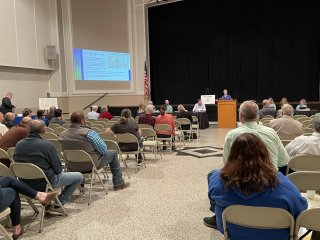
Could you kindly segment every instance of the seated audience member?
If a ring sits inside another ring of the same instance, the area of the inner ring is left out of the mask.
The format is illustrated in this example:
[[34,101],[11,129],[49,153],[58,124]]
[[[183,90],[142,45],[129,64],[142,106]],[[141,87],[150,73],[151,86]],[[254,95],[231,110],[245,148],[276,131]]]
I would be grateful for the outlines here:
[[[166,124],[170,126],[171,127],[171,131],[158,131],[156,132],[158,137],[161,138],[166,138],[172,136],[174,137],[175,135],[175,128],[174,119],[173,115],[169,114],[166,113],[166,106],[164,105],[163,104],[160,108],[160,115],[156,117],[155,124],[155,125],[160,124]],[[173,141],[172,150],[175,150],[174,142]],[[166,147],[167,146],[163,146],[164,151]],[[165,144],[165,142],[162,143]]]
[[91,119],[98,120],[100,114],[98,112],[97,114],[98,107],[99,106],[96,105],[92,106],[92,111],[88,113],[88,119]]
[[149,100],[148,103],[148,105],[152,105],[153,107],[153,113],[155,113],[157,111],[155,106],[153,105],[153,101]]
[[145,109],[146,111],[145,113],[140,115],[138,120],[138,124],[147,124],[153,127],[154,127],[155,123],[155,118],[156,117],[152,116],[153,109],[153,105],[147,105]]
[[299,106],[298,104],[296,108],[297,111],[302,110],[310,110],[307,105],[307,103],[305,99],[301,99],[299,102]]
[[288,144],[287,144],[285,148],[291,158],[296,156],[299,155],[320,155],[320,115],[316,115],[312,120],[312,124],[315,131],[311,136],[301,136],[297,137],[292,141]]
[[[222,214],[225,208],[234,205],[240,205],[260,207],[267,207],[283,209],[287,211],[295,218],[303,211],[309,207],[306,199],[302,197],[299,191],[293,183],[285,176],[277,171],[273,165],[268,151],[266,147],[259,137],[252,133],[244,133],[237,137],[232,144],[226,165],[220,170],[215,170],[208,174],[208,195],[210,200],[211,206],[210,210],[215,213],[214,217],[203,218],[206,226],[218,229],[223,234]],[[228,231],[229,239],[264,240],[277,239],[289,239],[289,228],[285,229],[264,229],[244,227],[234,224],[228,223]]]
[[137,116],[139,116],[144,113],[145,113],[145,106],[142,102],[141,104],[140,102],[139,107],[137,111]]
[[50,201],[54,200],[57,195],[57,192],[48,192],[50,193],[36,191],[23,182],[16,179],[8,176],[3,176],[5,177],[0,177],[0,186],[1,184],[0,193],[0,212],[4,211],[8,206],[11,211],[10,216],[13,228],[13,232],[12,239],[18,239],[24,232],[24,231],[20,224],[21,220],[21,203],[20,199],[19,194],[22,194],[26,196],[39,201],[45,207]]
[[8,130],[8,129],[2,122],[4,119],[3,114],[4,113],[0,112],[0,133],[2,137]]
[[15,118],[15,114],[11,112],[7,112],[5,115],[3,120],[2,123],[9,129],[13,127],[13,123]]
[[36,116],[32,115],[32,110],[28,108],[25,108],[22,112],[21,114],[16,114],[18,115],[14,118],[13,122],[13,126],[15,126],[19,124],[24,117],[30,117],[31,119],[35,119],[35,117]]
[[282,106],[283,108],[284,104],[288,104],[287,98],[283,97],[280,101],[279,106],[280,104],[280,108],[277,113],[277,116],[282,116]]
[[273,98],[270,97],[268,98],[269,102],[269,108],[273,108],[276,112],[276,104],[274,102]]
[[[45,123],[39,119],[33,120],[29,123],[29,135],[17,143],[13,157],[16,162],[31,163],[36,165],[43,170],[50,183],[53,187],[63,187],[63,189],[59,197],[58,197],[62,204],[63,205],[67,203],[76,189],[77,189],[83,180],[82,174],[78,172],[63,172],[63,168],[54,144],[43,139],[42,136],[45,132]],[[45,189],[45,181],[42,179],[37,179],[33,180],[25,180],[23,181],[36,190],[41,190]],[[52,205],[49,210],[54,211],[61,212],[63,211],[60,207]]]
[[271,115],[272,117],[276,117],[277,115],[277,114],[276,110],[275,110],[269,106],[269,100],[265,99],[264,99],[262,103],[263,104],[263,108],[259,110],[259,117],[260,119],[267,115]]
[[274,166],[282,172],[285,172],[289,157],[287,153],[276,132],[271,128],[264,126],[258,124],[258,115],[259,109],[257,104],[251,101],[245,101],[240,105],[239,114],[239,119],[242,124],[241,126],[228,132],[225,138],[224,147],[223,160],[225,164],[227,163],[233,141],[237,137],[243,133],[253,133],[259,137],[263,141],[267,148],[269,152],[270,158]]
[[194,107],[192,111],[195,112],[201,112],[206,111],[206,108],[204,102],[203,104],[201,99],[198,99],[198,100]]
[[[178,112],[176,114],[177,118],[186,118],[190,120],[190,121],[192,125],[193,120],[192,117],[192,113],[185,110],[184,106],[180,104],[179,106],[178,104],[177,110],[178,108]],[[181,126],[182,130],[186,130],[190,129],[190,125],[183,125]]]
[[[121,113],[121,117],[119,122],[115,123],[111,128],[106,129],[105,133],[114,135],[115,134],[130,133],[136,136],[140,145],[141,146],[142,146],[141,133],[141,131],[138,124],[135,120],[132,119],[132,117],[130,109],[123,109]],[[123,143],[119,142],[119,146],[121,150],[122,151],[126,152],[127,151],[133,151],[137,150],[138,147],[136,143]],[[142,159],[142,155],[141,157],[139,153],[138,159]]]
[[108,111],[108,107],[106,106],[102,106],[101,108],[101,112],[99,116],[99,119],[106,119],[111,120],[113,118],[112,114]]
[[9,112],[13,112],[13,109],[17,106],[14,106],[11,102],[11,98],[12,100],[13,94],[10,92],[6,94],[6,95],[2,100],[1,111],[4,115],[5,114]]
[[167,109],[166,112],[168,113],[172,113],[173,111],[173,107],[169,104],[169,100],[166,99],[165,101],[166,109]]
[[55,117],[55,113],[54,113],[56,109],[56,107],[55,106],[51,106],[48,114],[46,118],[49,120],[47,121],[51,121],[51,119]]
[[232,98],[229,94],[228,96],[228,90],[226,89],[223,90],[223,96],[219,99],[224,100],[232,100]]
[[303,125],[298,121],[292,118],[294,111],[292,106],[288,104],[284,104],[282,108],[282,113],[284,115],[280,118],[274,119],[270,121],[270,127],[274,129],[277,133],[289,135],[295,137],[302,135],[304,133],[303,129]]
[[[106,145],[103,141],[95,131],[85,127],[85,119],[83,111],[76,111],[71,114],[71,127],[67,129],[60,135],[59,140],[61,144],[62,151],[67,150],[83,150],[87,152],[92,158],[98,170],[104,167],[109,164],[112,173],[114,190],[118,190],[126,188],[129,186],[129,183],[125,183],[123,179],[119,161],[117,153],[114,151],[108,151]],[[72,163],[68,162],[68,166],[71,171],[87,172],[92,170],[92,164],[82,163]]]
[[60,126],[64,124],[65,122],[62,117],[62,110],[60,109],[56,109],[55,112],[55,117],[51,119],[51,123],[55,123],[60,125]]
[[45,118],[44,113],[44,111],[42,110],[38,110],[37,113],[37,119],[43,120],[45,123],[47,127],[49,125],[49,121]]

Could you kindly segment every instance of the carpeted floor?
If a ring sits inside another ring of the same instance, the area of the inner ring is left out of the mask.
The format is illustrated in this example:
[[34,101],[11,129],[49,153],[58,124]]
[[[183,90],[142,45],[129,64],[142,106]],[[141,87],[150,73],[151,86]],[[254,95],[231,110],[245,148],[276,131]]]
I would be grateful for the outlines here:
[[[46,215],[45,224],[43,232],[38,234],[38,222],[25,219],[26,229],[23,239],[119,239],[177,239],[181,240],[212,239],[220,240],[224,238],[219,232],[203,226],[203,217],[212,215],[209,210],[209,202],[207,196],[207,173],[212,169],[222,167],[222,161],[221,157],[224,137],[229,129],[218,129],[211,126],[208,130],[201,130],[201,137],[197,140],[193,140],[185,145],[185,149],[178,148],[178,151],[171,154],[167,152],[163,154],[163,158],[155,163],[151,154],[147,154],[147,169],[141,169],[135,175],[133,162],[129,165],[131,178],[129,181],[124,173],[124,178],[132,183],[128,189],[114,192],[110,181],[107,181],[108,195],[104,194],[98,184],[92,194],[92,204],[88,207],[87,202],[88,192],[79,198],[77,191],[72,202],[66,204],[66,209],[69,213],[69,217]],[[23,215],[30,213],[23,209]]]

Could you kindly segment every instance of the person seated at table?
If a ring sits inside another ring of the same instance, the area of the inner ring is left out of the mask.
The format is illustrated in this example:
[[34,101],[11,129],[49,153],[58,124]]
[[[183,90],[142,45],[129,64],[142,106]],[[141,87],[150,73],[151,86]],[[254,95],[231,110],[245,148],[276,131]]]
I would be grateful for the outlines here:
[[[114,124],[111,128],[108,128],[104,131],[108,134],[112,134],[112,135],[125,133],[129,133],[135,135],[138,140],[140,147],[142,147],[141,131],[138,124],[132,117],[131,110],[126,108],[122,110],[120,118],[120,121]],[[122,152],[136,151],[138,147],[139,146],[135,143],[123,143],[119,142],[119,146]],[[139,153],[138,158],[138,159],[142,159],[141,153],[140,155]],[[137,162],[141,164],[141,161]]]
[[4,117],[3,121],[2,122],[8,129],[12,128],[14,125],[15,114],[11,112],[7,112]]
[[[176,114],[177,118],[185,118],[189,119],[191,124],[192,124],[193,120],[192,117],[192,113],[185,110],[184,106],[181,103],[179,106],[178,104],[177,110],[178,108],[178,112]],[[188,130],[190,129],[190,125],[188,124],[184,125],[181,125],[182,130]]]
[[157,111],[155,105],[154,107],[153,101],[149,100],[148,103],[148,105],[152,105],[153,107],[153,112],[151,113],[155,113]]
[[312,123],[314,131],[312,135],[310,136],[299,136],[295,138],[295,139],[285,146],[285,148],[287,151],[290,158],[300,155],[320,155],[320,115],[314,115],[316,116],[312,119]]
[[274,119],[270,121],[270,127],[274,129],[278,134],[285,134],[293,137],[293,138],[301,135],[304,133],[303,129],[303,125],[298,121],[292,118],[294,111],[292,106],[288,104],[284,104],[282,108],[282,114],[283,114],[281,118]]
[[228,90],[226,89],[223,90],[223,96],[219,99],[224,100],[232,100],[232,98],[229,94],[228,96]]
[[100,114],[98,112],[97,114],[98,107],[97,105],[93,105],[91,108],[91,110],[88,114],[88,119],[91,119],[98,120]]
[[277,113],[277,116],[282,116],[282,106],[283,108],[284,104],[288,104],[288,101],[286,97],[283,97],[280,101],[279,103],[280,107],[280,108]]
[[13,232],[12,239],[18,239],[24,232],[24,231],[20,224],[21,222],[21,203],[20,199],[19,194],[22,194],[33,199],[38,200],[44,207],[51,201],[55,199],[59,192],[47,192],[49,193],[37,191],[21,181],[16,179],[9,176],[0,177],[0,178],[0,212],[4,211],[5,209],[9,207],[11,211],[10,216],[13,228]]
[[62,117],[62,110],[60,109],[56,109],[55,112],[55,119],[54,117],[51,121],[51,123],[55,123],[60,125],[60,126],[64,124],[65,122]]
[[38,110],[37,113],[37,119],[39,119],[45,122],[46,126],[50,125],[49,124],[49,121],[45,118],[44,114],[44,110]]
[[140,103],[137,111],[137,116],[141,115],[139,114],[143,114],[147,111],[145,111],[145,107],[144,103]]
[[169,104],[169,100],[167,99],[165,100],[166,110],[167,108],[166,112],[168,113],[172,113],[173,111],[173,107]]
[[198,99],[197,102],[194,107],[192,111],[195,112],[205,112],[206,110],[206,108],[204,102],[203,104],[201,99]]
[[274,111],[274,108],[271,108],[269,102],[269,100],[265,99],[264,99],[262,103],[263,104],[263,108],[259,110],[259,119],[260,119],[267,115],[271,115],[272,117],[276,117],[277,113],[275,109]]
[[155,118],[156,117],[152,116],[153,111],[153,107],[155,106],[152,105],[147,105],[145,108],[145,113],[140,115],[138,120],[138,124],[147,124],[153,127],[154,127],[155,123]]
[[[175,128],[174,119],[172,114],[167,114],[166,111],[166,105],[162,105],[160,108],[160,115],[156,117],[155,124],[155,125],[160,124],[166,124],[170,126],[171,126],[171,131],[157,131],[157,137],[160,138],[168,138],[171,136],[174,138],[175,135]],[[167,142],[163,141],[163,150],[167,149],[167,147],[165,145],[165,143]],[[175,150],[175,147],[174,142],[172,142],[172,150]],[[173,141],[175,140],[173,138]]]
[[273,98],[271,97],[268,98],[269,104],[269,108],[273,108],[276,112],[276,104],[274,102]]
[[108,110],[108,107],[106,106],[102,106],[101,108],[101,112],[99,116],[99,119],[106,119],[110,120],[114,117],[113,116]]
[[296,108],[297,111],[302,111],[300,110],[305,111],[306,111],[310,110],[307,105],[307,103],[305,99],[301,99],[299,102],[299,106],[298,104]]
[[[245,133],[238,136],[234,141],[231,148],[227,163],[221,170],[213,170],[208,176],[208,195],[210,200],[211,206],[210,210],[215,213],[215,217],[210,217],[203,219],[206,226],[217,229],[223,234],[222,214],[225,208],[235,205],[278,208],[286,210],[295,218],[303,211],[308,208],[307,200],[302,196],[294,184],[285,176],[277,171],[272,162],[267,148],[259,137],[252,133]],[[251,240],[289,239],[289,229],[264,229],[244,227],[234,224],[228,223],[228,229],[229,239],[239,239],[240,235],[242,239]]]

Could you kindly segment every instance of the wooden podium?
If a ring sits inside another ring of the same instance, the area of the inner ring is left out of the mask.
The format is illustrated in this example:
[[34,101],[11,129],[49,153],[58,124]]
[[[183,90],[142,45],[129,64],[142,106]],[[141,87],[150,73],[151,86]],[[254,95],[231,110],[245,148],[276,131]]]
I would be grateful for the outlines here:
[[218,100],[218,128],[236,128],[237,118],[237,100]]

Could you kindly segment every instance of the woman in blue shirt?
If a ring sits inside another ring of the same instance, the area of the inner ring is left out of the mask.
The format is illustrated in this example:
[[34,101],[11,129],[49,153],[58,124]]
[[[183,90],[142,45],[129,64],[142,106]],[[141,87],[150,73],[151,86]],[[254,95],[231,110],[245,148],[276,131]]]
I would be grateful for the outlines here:
[[[261,140],[253,134],[249,133],[244,133],[235,139],[231,149],[227,164],[221,170],[212,172],[209,176],[208,182],[209,186],[209,196],[212,206],[211,210],[216,214],[215,222],[218,229],[223,233],[222,213],[224,209],[231,205],[242,205],[280,208],[285,210],[292,214],[295,219],[303,210],[305,210],[308,206],[306,199],[302,197],[299,191],[289,179],[277,171],[271,162],[268,150]],[[289,239],[289,229],[262,229],[248,228],[228,223],[229,240],[271,240],[269,239],[285,240]]]

